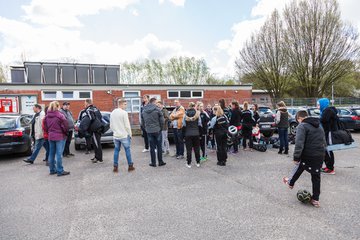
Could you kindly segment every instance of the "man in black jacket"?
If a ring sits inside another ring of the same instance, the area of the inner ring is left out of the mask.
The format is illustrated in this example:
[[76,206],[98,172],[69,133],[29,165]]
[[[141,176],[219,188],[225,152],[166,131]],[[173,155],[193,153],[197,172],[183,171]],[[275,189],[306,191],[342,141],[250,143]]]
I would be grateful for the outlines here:
[[81,120],[79,127],[79,131],[90,134],[92,138],[92,142],[94,149],[95,154],[94,158],[91,159],[93,163],[97,163],[98,162],[103,163],[103,158],[101,142],[102,128],[102,116],[100,110],[96,107],[93,104],[91,99],[86,99],[85,102],[85,111],[82,113]]
[[321,167],[324,160],[324,154],[326,146],[325,134],[323,129],[320,125],[320,122],[318,118],[308,117],[307,111],[302,110],[297,113],[296,118],[299,123],[300,123],[297,128],[295,149],[294,150],[294,161],[296,165],[293,172],[289,178],[285,177],[283,178],[283,182],[289,186],[292,189],[295,183],[302,174],[304,170],[308,171],[311,175],[312,184],[313,192],[311,203],[313,205],[316,207],[320,206],[319,200],[320,190],[320,177]]
[[162,166],[166,164],[162,158],[162,131],[164,123],[164,117],[162,112],[156,105],[156,98],[151,98],[148,105],[144,106],[142,116],[141,114],[142,119],[141,123],[146,132],[149,140],[150,146],[151,163],[150,164],[151,167],[156,167],[156,162],[155,149],[157,149],[157,154],[158,158],[159,166]]

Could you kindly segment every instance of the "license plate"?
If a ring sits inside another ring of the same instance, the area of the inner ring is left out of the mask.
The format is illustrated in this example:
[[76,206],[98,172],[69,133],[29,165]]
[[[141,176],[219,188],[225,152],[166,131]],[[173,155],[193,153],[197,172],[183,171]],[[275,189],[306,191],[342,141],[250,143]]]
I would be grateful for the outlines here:
[[262,125],[263,129],[270,129],[272,127],[269,125],[263,125],[263,127]]

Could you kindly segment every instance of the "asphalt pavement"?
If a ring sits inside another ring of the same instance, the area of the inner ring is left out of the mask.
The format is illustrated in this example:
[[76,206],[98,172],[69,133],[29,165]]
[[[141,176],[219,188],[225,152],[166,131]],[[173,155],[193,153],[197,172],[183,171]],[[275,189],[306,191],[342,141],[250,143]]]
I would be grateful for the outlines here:
[[[301,204],[296,197],[296,192],[300,189],[312,190],[310,175],[305,172],[291,191],[282,182],[282,177],[287,175],[293,167],[292,158],[293,144],[289,156],[278,155],[276,149],[270,149],[266,152],[245,152],[241,150],[237,155],[229,155],[227,167],[216,166],[216,152],[209,152],[209,160],[196,169],[195,163],[189,170],[185,165],[185,160],[177,160],[171,157],[165,157],[166,166],[153,168],[148,166],[150,159],[149,153],[142,153],[143,143],[141,137],[134,137],[132,145],[132,153],[136,171],[127,173],[125,154],[121,150],[119,171],[116,175],[112,171],[113,148],[109,146],[104,148],[104,164],[91,164],[90,156],[81,151],[72,150],[76,155],[71,158],[65,158],[63,163],[65,170],[70,171],[71,175],[62,177],[50,176],[48,168],[43,162],[44,149],[32,166],[22,162],[23,156],[0,156],[0,239],[8,240],[19,239],[85,239],[89,240],[116,239],[253,239],[360,239],[360,148],[335,152],[336,175],[322,175],[321,193],[320,198],[321,208],[315,208],[308,204]],[[360,133],[353,133],[355,140],[360,143]],[[172,144],[171,149],[173,154],[174,148]]]

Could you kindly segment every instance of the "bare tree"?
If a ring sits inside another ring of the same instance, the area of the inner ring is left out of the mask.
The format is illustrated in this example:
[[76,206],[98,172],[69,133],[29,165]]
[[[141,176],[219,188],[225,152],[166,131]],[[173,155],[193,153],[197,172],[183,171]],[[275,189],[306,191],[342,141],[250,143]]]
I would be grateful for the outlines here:
[[283,41],[283,32],[282,21],[277,10],[276,9],[257,34],[253,34],[250,39],[246,42],[244,47],[240,52],[240,57],[235,63],[238,74],[246,76],[256,82],[257,82],[257,86],[266,91],[274,98],[279,98],[283,96],[289,85],[289,74],[286,65],[288,60],[285,51]]
[[0,63],[0,83],[4,83],[7,82],[7,74],[8,70],[6,66],[5,66]]
[[288,67],[294,78],[299,84],[304,96],[309,97],[321,97],[335,83],[353,72],[353,61],[358,58],[359,48],[357,41],[358,35],[354,28],[349,25],[342,22],[338,4],[336,0],[303,0],[299,1],[294,1],[287,6],[284,11],[285,31],[284,40],[284,44],[288,58]]

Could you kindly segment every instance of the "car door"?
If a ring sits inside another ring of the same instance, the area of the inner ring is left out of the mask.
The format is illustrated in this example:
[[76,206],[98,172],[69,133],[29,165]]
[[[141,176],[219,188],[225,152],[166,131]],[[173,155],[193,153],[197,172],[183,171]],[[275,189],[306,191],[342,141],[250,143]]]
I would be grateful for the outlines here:
[[347,109],[338,109],[338,114],[339,120],[343,123],[345,128],[348,129],[354,129],[355,127],[355,122],[352,118],[351,111]]

